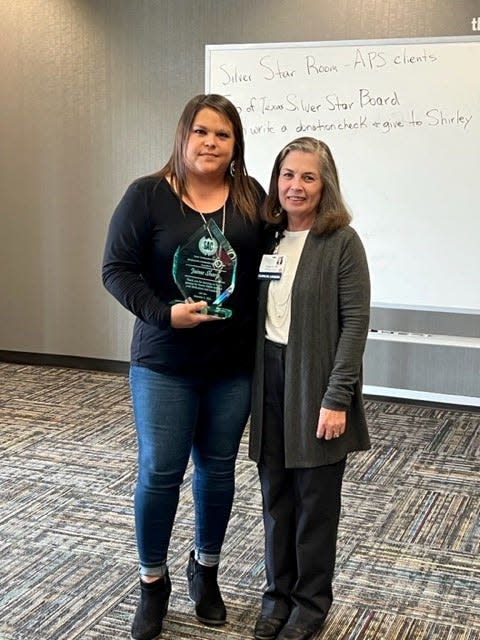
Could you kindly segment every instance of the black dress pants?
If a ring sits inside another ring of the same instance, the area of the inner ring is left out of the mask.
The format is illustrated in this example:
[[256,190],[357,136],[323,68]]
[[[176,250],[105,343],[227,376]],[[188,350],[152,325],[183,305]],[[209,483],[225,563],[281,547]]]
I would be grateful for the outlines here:
[[267,585],[262,602],[262,615],[288,619],[291,624],[308,627],[320,627],[326,617],[332,602],[332,583],[335,565],[337,533],[341,506],[341,488],[346,459],[331,465],[309,468],[285,468],[283,415],[284,399],[284,365],[285,347],[266,340],[265,357],[265,380],[264,419],[261,460],[258,468],[262,492],[265,535],[265,564]]

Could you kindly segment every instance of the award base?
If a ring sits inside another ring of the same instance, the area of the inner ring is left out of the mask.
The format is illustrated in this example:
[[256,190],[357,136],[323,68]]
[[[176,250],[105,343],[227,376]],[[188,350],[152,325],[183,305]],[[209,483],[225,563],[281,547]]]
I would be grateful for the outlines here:
[[218,306],[210,305],[203,309],[200,313],[218,317],[222,319],[226,319],[231,317],[233,312],[230,309]]
[[[214,305],[209,305],[198,312],[201,314],[215,316],[221,319],[226,319],[230,318],[233,314],[232,310],[220,306]],[[184,300],[174,300],[169,303],[172,305],[187,302]]]

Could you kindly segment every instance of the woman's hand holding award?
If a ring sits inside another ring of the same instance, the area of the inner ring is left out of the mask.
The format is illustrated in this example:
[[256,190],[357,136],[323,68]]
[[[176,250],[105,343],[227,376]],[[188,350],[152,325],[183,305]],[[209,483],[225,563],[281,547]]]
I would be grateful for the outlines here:
[[213,219],[204,225],[188,239],[186,243],[178,247],[174,256],[172,273],[175,282],[185,301],[190,302],[207,301],[207,306],[202,313],[228,319],[232,314],[231,310],[222,306],[234,290],[235,284],[237,264],[237,256],[227,239]]

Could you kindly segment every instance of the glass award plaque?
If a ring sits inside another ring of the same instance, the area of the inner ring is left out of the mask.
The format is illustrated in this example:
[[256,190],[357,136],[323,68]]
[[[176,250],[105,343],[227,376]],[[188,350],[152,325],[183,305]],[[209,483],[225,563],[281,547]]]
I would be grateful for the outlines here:
[[236,277],[237,261],[237,256],[227,239],[213,219],[205,224],[187,240],[185,244],[179,246],[174,254],[172,273],[175,282],[185,301],[206,301],[208,306],[201,312],[223,318],[229,318],[232,314],[231,310],[222,306],[234,290]]

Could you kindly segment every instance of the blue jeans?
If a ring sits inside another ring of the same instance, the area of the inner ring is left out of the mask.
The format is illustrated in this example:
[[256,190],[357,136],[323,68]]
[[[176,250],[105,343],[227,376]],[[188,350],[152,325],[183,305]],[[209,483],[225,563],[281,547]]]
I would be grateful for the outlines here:
[[250,410],[251,377],[248,373],[214,378],[203,375],[175,376],[162,374],[143,367],[132,366],[130,370],[130,383],[138,445],[138,472],[135,496],[135,526],[141,574],[161,575],[167,561],[168,548],[179,498],[179,490],[191,454],[194,465],[192,487],[195,510],[195,547],[201,554],[220,555],[233,501],[235,462],[241,438]]

